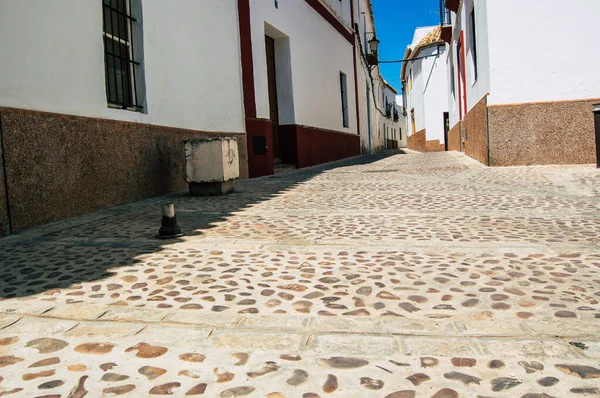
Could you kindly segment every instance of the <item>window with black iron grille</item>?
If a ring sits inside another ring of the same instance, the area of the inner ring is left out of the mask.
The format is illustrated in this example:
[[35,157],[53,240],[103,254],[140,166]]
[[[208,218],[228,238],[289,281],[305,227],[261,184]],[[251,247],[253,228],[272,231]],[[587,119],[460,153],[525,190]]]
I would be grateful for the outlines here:
[[[106,91],[109,106],[136,111],[142,111],[143,107],[138,88],[138,80],[141,74],[140,63],[136,59],[136,44],[133,40],[138,37],[139,21],[133,16],[132,1],[136,4],[139,0],[103,0],[103,34],[105,57]],[[135,9],[140,11],[140,6]]]
[[340,73],[341,98],[342,105],[342,109],[343,127],[348,129],[349,125],[348,105],[347,86],[347,78],[345,73],[341,72]]
[[475,9],[473,9],[470,14],[471,42],[471,46],[474,76],[474,80],[477,80],[478,76],[478,68],[477,49],[476,28],[476,24]]

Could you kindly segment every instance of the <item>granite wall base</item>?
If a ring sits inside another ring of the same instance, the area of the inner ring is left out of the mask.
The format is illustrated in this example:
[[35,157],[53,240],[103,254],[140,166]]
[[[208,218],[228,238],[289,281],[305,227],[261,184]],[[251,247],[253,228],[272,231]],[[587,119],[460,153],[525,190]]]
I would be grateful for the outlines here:
[[183,177],[182,140],[228,136],[237,137],[240,157],[240,177],[248,178],[246,137],[244,133],[205,132],[123,122],[2,108],[0,112],[0,121],[2,128],[6,177],[8,189],[8,204],[13,232],[107,207],[152,197],[188,188]]
[[489,147],[487,105],[487,96],[484,96],[474,108],[466,114],[462,123],[461,132],[464,143],[464,150],[465,154],[473,158],[486,165],[489,165]]
[[462,150],[461,145],[461,122],[459,122],[449,131],[448,136],[448,151],[460,151]]
[[[0,145],[0,234],[0,238],[10,234],[10,226],[8,208],[7,193],[5,176],[4,171],[4,166],[3,145]],[[1,119],[0,121],[0,144],[3,142],[2,135],[2,130]]]
[[490,152],[490,165],[497,166],[564,164],[592,164],[596,162],[593,104],[600,102],[600,99],[586,100],[489,106]]
[[444,144],[440,144],[440,140],[427,140],[425,144],[425,152],[444,152],[445,148]]
[[426,131],[427,130],[423,129],[408,137],[408,149],[409,149],[421,152],[426,152]]

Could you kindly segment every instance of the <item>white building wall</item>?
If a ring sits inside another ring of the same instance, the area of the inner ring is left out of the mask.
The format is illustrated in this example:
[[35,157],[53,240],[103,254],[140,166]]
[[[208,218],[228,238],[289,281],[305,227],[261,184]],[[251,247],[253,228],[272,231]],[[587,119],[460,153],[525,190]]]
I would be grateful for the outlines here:
[[135,122],[208,131],[244,132],[244,124],[237,5],[234,1],[210,0],[143,0],[144,60],[147,114],[107,108],[103,37],[102,1],[60,0],[45,1],[31,0],[0,0],[0,106]]
[[[407,115],[409,130],[411,135],[426,128],[425,116],[424,89],[424,85],[422,76],[423,64],[423,60],[417,60],[415,61],[409,62],[409,66],[406,68],[407,84]],[[416,128],[413,132],[411,116],[413,110],[414,111],[415,119],[415,126]],[[412,89],[410,81],[411,71],[412,73]]]
[[356,1],[354,0],[320,0],[325,2],[335,13],[349,28],[352,24],[351,11],[351,1]]
[[598,69],[600,64],[600,53],[591,46],[598,34],[600,3],[596,0],[579,0],[571,2],[560,0],[488,0],[489,36],[491,87],[490,104],[502,104],[597,98],[600,94],[600,81]]
[[[364,153],[374,152],[384,148],[384,139],[379,127],[380,123],[375,101],[377,101],[379,88],[379,67],[374,68],[371,73],[373,77],[375,87],[373,88],[369,74],[368,68],[361,53],[361,47],[363,52],[368,51],[368,45],[365,41],[365,32],[375,32],[374,22],[371,18],[369,9],[368,0],[356,0],[354,9],[355,13],[355,20],[359,27],[360,44],[357,40],[357,46],[356,50],[357,58],[357,69],[358,91],[360,119],[361,127],[360,125],[361,146]],[[330,0],[334,2],[337,0]]]
[[[286,104],[279,101],[279,112],[288,116],[281,120],[279,124],[297,124],[350,133],[357,133],[353,57],[353,46],[332,26],[326,20],[304,1],[280,1],[277,9],[272,1],[250,0],[257,114],[257,118],[270,118],[265,44],[265,34],[275,35],[277,52],[277,39],[289,40],[291,87],[283,87],[278,75],[278,90],[284,89],[293,93],[293,113],[289,109],[290,103]],[[347,74],[347,83],[349,119],[349,128],[343,128],[342,108],[340,88],[340,72]]]
[[427,140],[440,140],[440,144],[445,142],[444,131],[444,112],[448,112],[448,98],[447,94],[448,86],[448,77],[445,46],[439,46],[439,56],[433,56],[438,53],[438,47],[430,47],[422,51],[420,56],[426,56],[430,55],[432,57],[423,59],[422,66],[421,80],[423,85],[423,96],[424,112],[423,116],[425,128],[427,129]]
[[398,123],[399,135],[399,148],[403,148],[407,147],[407,143],[408,143],[407,139],[408,135],[407,124],[407,116],[404,115],[403,98],[400,92],[396,97],[396,108],[399,114],[400,119]]
[[[463,0],[461,7],[458,14],[452,14],[453,26],[453,36],[457,41],[460,36],[461,31],[464,32],[467,100],[467,110],[471,110],[491,90],[490,73],[490,54],[488,24],[488,0]],[[451,128],[459,121],[460,117],[458,102],[459,82],[458,78],[457,47],[455,40],[451,45],[447,45],[448,53],[447,65],[448,71],[448,84],[450,119]],[[474,56],[472,49],[473,38],[471,31],[470,12],[475,11],[477,56],[477,79],[475,79]],[[451,78],[454,79],[454,95],[451,89]],[[454,65],[454,70],[450,65],[451,61]]]
[[446,58],[446,62],[448,86],[447,92],[449,115],[449,120],[450,128],[453,128],[460,120],[458,97],[458,84],[457,69],[455,61],[456,53],[455,46],[452,44],[448,44],[446,48],[448,55]]
[[379,108],[383,113],[386,113],[386,101],[392,108],[391,119],[379,113],[378,117],[382,127],[382,133],[385,139],[400,141],[400,129],[402,129],[404,134],[404,125],[401,117],[398,122],[394,121],[393,116],[393,109],[396,108],[400,113],[401,111],[396,106],[396,93],[389,88],[385,83],[381,82],[380,89],[381,87],[381,98],[380,102],[381,104]]
[[[411,135],[426,128],[426,140],[440,140],[440,144],[445,142],[444,131],[444,112],[449,112],[448,75],[448,54],[444,45],[434,45],[422,49],[415,57],[420,59],[409,61],[406,67],[404,76],[407,101],[406,116],[405,122],[407,131]],[[418,29],[415,34],[415,40],[421,40],[423,35],[423,29]],[[412,127],[412,111],[415,115],[415,131]],[[410,81],[412,72],[412,90]]]

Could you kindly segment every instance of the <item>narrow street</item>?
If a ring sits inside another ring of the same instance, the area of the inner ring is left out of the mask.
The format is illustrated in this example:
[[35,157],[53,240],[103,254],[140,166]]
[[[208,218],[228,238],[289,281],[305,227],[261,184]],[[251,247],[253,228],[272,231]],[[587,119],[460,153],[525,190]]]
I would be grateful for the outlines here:
[[[0,396],[54,397],[145,396],[155,395],[228,397],[376,397],[399,398],[422,397],[559,397],[600,395],[600,171],[588,166],[558,166],[487,168],[460,153],[392,154],[358,158],[237,183],[235,193],[224,197],[196,198],[182,193],[105,210],[0,239]],[[172,242],[154,239],[160,225],[160,203],[173,200],[185,237]]]

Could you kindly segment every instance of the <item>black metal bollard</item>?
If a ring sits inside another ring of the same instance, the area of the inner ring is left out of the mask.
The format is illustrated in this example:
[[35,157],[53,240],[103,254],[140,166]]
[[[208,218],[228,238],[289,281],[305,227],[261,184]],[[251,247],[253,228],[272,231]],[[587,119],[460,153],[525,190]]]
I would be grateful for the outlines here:
[[600,168],[600,104],[596,104],[594,105],[595,127],[595,134],[596,148],[597,164],[597,168]]
[[161,204],[162,219],[161,222],[161,227],[159,231],[158,238],[163,239],[170,239],[180,237],[184,235],[181,228],[178,226],[175,211],[174,204],[172,203]]

